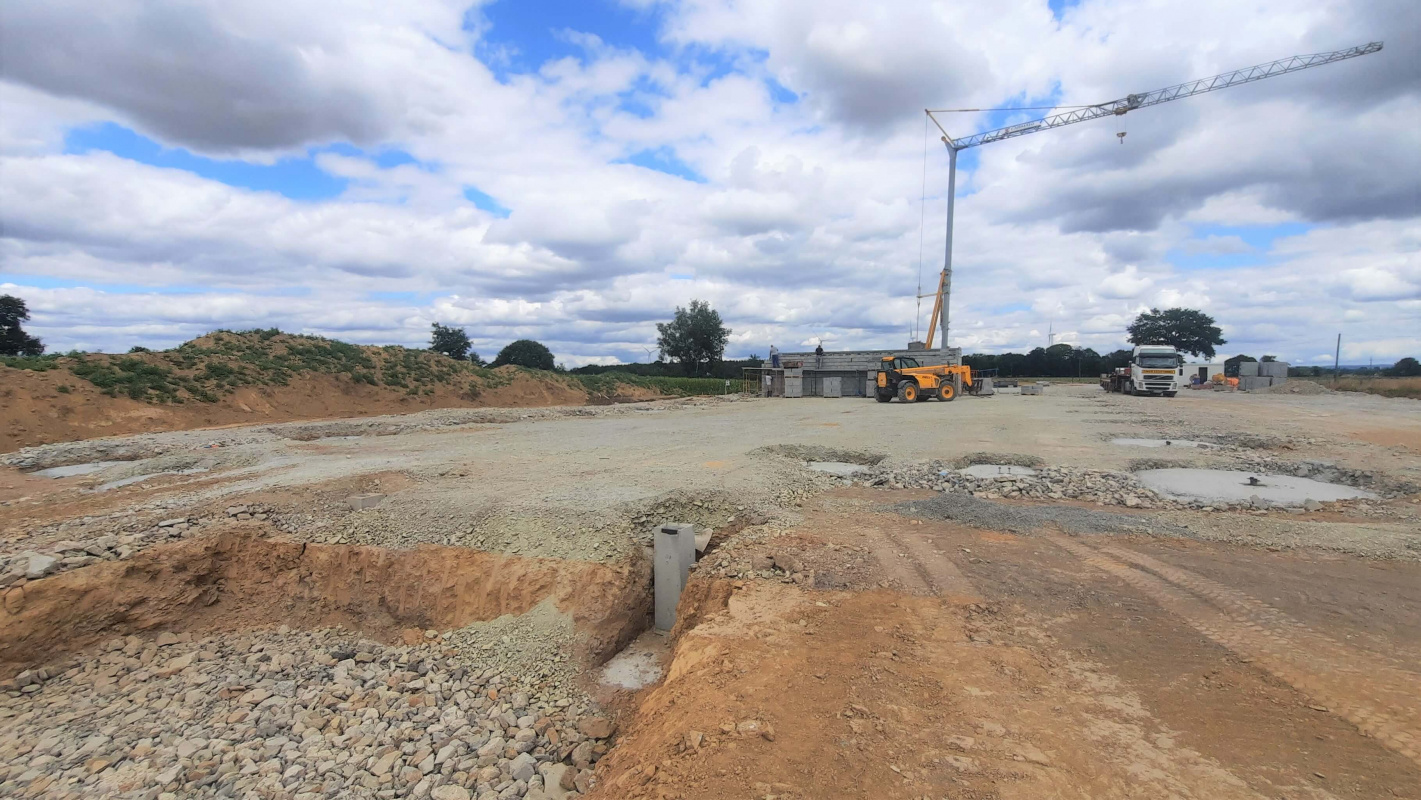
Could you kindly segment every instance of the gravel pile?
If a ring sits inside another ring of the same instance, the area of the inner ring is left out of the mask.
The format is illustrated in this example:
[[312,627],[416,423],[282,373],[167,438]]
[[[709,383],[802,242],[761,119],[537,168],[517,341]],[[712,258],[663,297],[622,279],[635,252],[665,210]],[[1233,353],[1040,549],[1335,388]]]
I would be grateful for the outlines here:
[[[126,559],[145,548],[195,536],[207,530],[222,517],[176,516],[149,522],[139,521],[132,512],[102,517],[86,517],[52,526],[17,543],[23,550],[0,554],[0,588],[23,585],[27,581],[100,562]],[[266,521],[272,516],[267,509],[248,505],[239,505],[226,508],[225,519]],[[68,532],[76,538],[63,538]],[[104,532],[116,529],[120,532]]]
[[1291,380],[1283,383],[1252,390],[1251,393],[1283,394],[1290,395],[1314,395],[1331,393],[1332,390],[1321,384],[1310,381],[1296,380]]
[[1176,503],[1143,486],[1132,474],[1065,467],[1041,467],[1032,475],[1003,475],[976,477],[962,473],[946,462],[933,461],[924,463],[871,469],[854,477],[854,482],[861,485],[894,488],[917,488],[964,494],[987,499],[1014,498],[1057,500],[1070,499],[1136,508],[1174,507]]
[[440,800],[544,799],[575,796],[590,789],[591,767],[606,751],[613,724],[572,695],[523,692],[502,669],[460,657],[440,641],[388,648],[339,631],[295,632],[282,631],[198,639],[172,633],[112,640],[97,657],[25,673],[0,685],[0,795],[64,798],[286,798],[405,797]]

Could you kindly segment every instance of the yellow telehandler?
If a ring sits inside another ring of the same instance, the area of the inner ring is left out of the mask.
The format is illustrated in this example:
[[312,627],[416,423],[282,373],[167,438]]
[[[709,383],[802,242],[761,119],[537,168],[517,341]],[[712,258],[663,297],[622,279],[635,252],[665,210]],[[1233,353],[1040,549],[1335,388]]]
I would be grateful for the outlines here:
[[917,402],[935,397],[942,401],[952,401],[964,390],[971,391],[975,389],[970,366],[941,365],[924,367],[915,358],[900,356],[884,356],[877,373],[875,397],[880,404],[890,402],[895,396],[904,402]]

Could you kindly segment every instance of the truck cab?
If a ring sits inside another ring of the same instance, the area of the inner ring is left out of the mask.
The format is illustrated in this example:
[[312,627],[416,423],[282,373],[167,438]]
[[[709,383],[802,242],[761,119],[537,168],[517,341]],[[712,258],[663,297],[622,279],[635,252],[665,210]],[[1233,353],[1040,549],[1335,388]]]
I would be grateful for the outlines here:
[[1172,398],[1183,385],[1183,369],[1181,356],[1174,347],[1166,345],[1142,345],[1134,348],[1132,359],[1129,369],[1129,382],[1128,391],[1137,395],[1161,395]]
[[1167,345],[1142,345],[1134,348],[1130,364],[1101,375],[1101,385],[1106,391],[1139,395],[1161,395],[1172,398],[1186,383],[1181,355],[1174,347]]

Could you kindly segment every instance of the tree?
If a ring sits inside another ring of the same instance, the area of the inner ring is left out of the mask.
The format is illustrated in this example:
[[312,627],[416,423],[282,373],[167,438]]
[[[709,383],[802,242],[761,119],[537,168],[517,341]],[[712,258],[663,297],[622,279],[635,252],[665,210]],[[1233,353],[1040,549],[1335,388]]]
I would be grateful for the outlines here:
[[555,360],[553,355],[547,347],[536,341],[524,339],[515,341],[504,347],[498,354],[492,363],[493,367],[508,365],[520,366],[534,369],[551,370],[555,369]]
[[9,295],[0,295],[0,355],[11,356],[38,356],[43,354],[45,348],[41,340],[26,333],[21,326],[21,322],[30,320],[30,316],[25,301],[21,298]]
[[1260,360],[1260,362],[1270,363],[1278,361],[1277,360],[1276,356],[1272,355],[1263,355]]
[[[465,360],[468,356],[471,346],[471,340],[463,329],[443,325],[435,321],[432,326],[432,335],[429,349],[443,354],[455,360]],[[477,362],[478,358],[475,353],[472,360]]]
[[1163,344],[1171,345],[1181,352],[1212,359],[1215,354],[1215,346],[1227,343],[1212,317],[1194,309],[1172,308],[1162,311],[1155,309],[1140,314],[1127,328],[1130,343],[1136,345]]
[[688,308],[677,307],[672,321],[668,323],[658,323],[658,347],[666,356],[679,363],[687,374],[698,374],[703,364],[709,369],[721,360],[731,331],[725,326],[719,314],[704,301],[692,300]]
[[1415,357],[1405,357],[1398,360],[1388,372],[1393,376],[1400,377],[1414,377],[1421,376],[1421,364]]

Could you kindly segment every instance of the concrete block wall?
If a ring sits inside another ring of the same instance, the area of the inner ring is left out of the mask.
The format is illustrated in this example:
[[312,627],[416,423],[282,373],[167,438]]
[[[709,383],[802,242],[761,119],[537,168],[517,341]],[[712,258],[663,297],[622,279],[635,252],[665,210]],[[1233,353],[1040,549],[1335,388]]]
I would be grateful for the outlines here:
[[1259,370],[1260,362],[1245,362],[1239,362],[1239,378],[1250,377],[1258,377],[1260,374]]
[[816,362],[815,352],[780,353],[782,363],[792,361],[802,362],[806,373],[811,370],[833,372],[876,370],[883,356],[902,356],[915,358],[922,366],[961,365],[961,348],[951,348],[945,352],[939,349],[923,350],[825,351],[821,362]]
[[1239,378],[1239,389],[1246,391],[1252,391],[1273,385],[1275,379],[1267,376],[1248,376]]
[[1286,380],[1289,364],[1285,362],[1260,362],[1259,367],[1259,375],[1272,378]]

